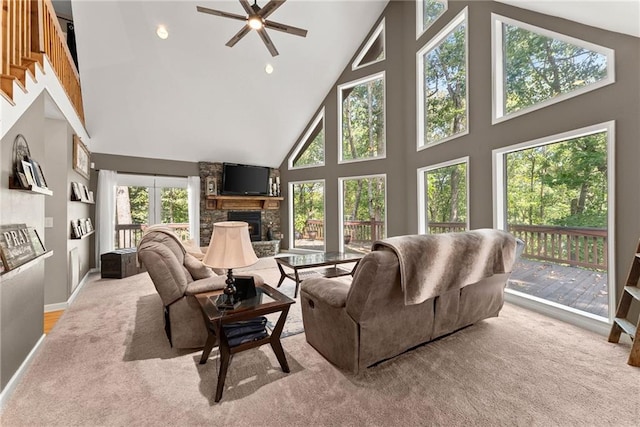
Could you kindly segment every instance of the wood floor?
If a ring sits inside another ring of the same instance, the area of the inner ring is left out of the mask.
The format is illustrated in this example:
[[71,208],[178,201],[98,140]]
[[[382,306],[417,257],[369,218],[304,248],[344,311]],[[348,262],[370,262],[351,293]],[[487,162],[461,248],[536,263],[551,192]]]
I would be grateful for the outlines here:
[[64,312],[64,310],[57,310],[59,311],[45,312],[44,315],[44,334],[48,334],[55,325],[58,320]]

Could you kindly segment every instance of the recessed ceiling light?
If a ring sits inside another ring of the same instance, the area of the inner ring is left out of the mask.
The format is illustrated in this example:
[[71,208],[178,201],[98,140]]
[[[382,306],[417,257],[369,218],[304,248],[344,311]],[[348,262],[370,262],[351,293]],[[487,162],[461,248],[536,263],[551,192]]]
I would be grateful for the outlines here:
[[274,70],[273,66],[271,64],[267,64],[265,67],[265,71],[267,74],[271,74]]
[[156,32],[157,36],[162,39],[167,39],[169,35],[168,31],[164,25],[159,25]]

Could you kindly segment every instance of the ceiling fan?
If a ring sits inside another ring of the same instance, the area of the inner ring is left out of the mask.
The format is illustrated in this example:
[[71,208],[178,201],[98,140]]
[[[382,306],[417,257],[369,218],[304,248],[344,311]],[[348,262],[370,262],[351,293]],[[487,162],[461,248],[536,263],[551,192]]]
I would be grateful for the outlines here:
[[266,19],[270,15],[283,4],[287,0],[271,0],[262,8],[257,5],[257,0],[251,6],[248,0],[239,0],[247,15],[245,16],[203,7],[197,5],[197,11],[218,16],[244,21],[246,22],[245,26],[226,43],[226,46],[232,47],[254,28],[268,49],[272,56],[277,56],[278,52],[266,31],[267,28],[303,37],[306,37],[307,30],[271,21]]

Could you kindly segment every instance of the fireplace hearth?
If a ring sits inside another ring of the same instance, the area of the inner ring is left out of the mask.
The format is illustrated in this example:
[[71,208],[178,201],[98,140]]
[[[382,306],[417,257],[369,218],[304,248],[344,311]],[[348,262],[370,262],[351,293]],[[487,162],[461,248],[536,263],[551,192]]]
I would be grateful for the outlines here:
[[262,241],[261,232],[261,211],[229,211],[228,214],[228,221],[243,221],[249,223],[249,233],[251,241]]

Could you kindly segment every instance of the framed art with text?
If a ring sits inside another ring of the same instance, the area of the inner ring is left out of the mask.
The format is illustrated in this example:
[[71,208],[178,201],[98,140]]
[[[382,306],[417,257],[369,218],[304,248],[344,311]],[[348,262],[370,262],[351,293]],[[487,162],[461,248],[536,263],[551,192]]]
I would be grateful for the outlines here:
[[86,146],[77,135],[73,135],[73,169],[85,178],[89,179],[90,163],[90,154],[88,149]]

